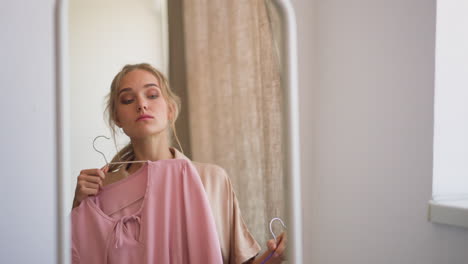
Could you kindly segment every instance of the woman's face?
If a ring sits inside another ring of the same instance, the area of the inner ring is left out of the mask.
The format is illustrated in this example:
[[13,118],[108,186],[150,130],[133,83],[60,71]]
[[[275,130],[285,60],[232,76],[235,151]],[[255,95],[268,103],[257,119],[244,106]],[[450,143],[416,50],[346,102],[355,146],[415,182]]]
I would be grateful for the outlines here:
[[121,80],[120,86],[117,91],[116,116],[116,124],[131,138],[141,138],[165,132],[168,124],[169,114],[169,107],[161,92],[161,87],[157,78],[149,72],[141,69],[136,69],[126,74]]

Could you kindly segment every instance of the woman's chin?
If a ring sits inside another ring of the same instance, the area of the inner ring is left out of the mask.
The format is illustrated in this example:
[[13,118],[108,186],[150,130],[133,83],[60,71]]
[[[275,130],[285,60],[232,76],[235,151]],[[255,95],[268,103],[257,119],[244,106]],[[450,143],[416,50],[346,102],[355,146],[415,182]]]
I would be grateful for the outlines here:
[[136,131],[132,131],[131,135],[126,134],[131,138],[134,139],[142,139],[150,137],[155,137],[159,136],[164,133],[165,129],[143,128]]

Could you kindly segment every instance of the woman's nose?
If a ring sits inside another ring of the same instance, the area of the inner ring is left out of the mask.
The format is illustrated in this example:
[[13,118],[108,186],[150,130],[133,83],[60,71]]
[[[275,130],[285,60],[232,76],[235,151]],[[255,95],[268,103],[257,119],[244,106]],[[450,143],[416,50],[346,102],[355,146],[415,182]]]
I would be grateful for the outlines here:
[[138,100],[137,107],[137,112],[139,112],[143,110],[147,110],[147,105],[145,100],[143,99],[138,99],[137,102]]
[[146,110],[147,109],[146,106],[139,106],[137,110],[139,112],[143,111],[141,110]]

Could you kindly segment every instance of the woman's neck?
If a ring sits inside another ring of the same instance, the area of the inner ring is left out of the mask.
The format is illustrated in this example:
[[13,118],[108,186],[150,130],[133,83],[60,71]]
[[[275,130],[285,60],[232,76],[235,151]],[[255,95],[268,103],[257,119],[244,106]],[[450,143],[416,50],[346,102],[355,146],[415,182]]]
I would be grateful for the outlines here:
[[[135,155],[135,160],[140,161],[147,161],[145,160],[155,161],[169,159],[173,159],[174,157],[173,153],[170,151],[169,144],[168,140],[160,140],[156,137],[149,137],[141,139],[132,139],[132,144]],[[137,170],[141,167],[142,163],[132,163],[131,167],[127,169],[129,173],[133,172]]]
[[135,160],[147,160],[154,161],[166,159],[172,159],[172,154],[169,149],[169,144],[166,142],[158,142],[148,141],[132,141],[132,144],[135,155]]

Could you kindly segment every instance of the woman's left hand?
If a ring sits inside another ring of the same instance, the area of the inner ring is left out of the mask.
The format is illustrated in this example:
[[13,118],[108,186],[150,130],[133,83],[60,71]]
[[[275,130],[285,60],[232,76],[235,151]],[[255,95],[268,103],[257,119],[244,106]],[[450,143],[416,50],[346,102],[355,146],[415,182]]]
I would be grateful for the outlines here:
[[[285,260],[286,252],[287,239],[287,235],[285,231],[278,236],[277,235],[276,243],[274,239],[272,239],[267,241],[267,244],[268,250],[261,256],[254,259],[253,263],[258,264],[263,263],[264,260],[268,258],[268,260],[264,263],[267,264],[271,264],[280,263]],[[268,257],[271,255],[270,259]]]
[[280,263],[284,260],[285,260],[287,240],[287,236],[286,232],[282,232],[277,238],[276,243],[274,239],[272,239],[267,242],[268,250],[268,251],[270,255],[273,251],[274,252],[272,256],[267,262],[268,263]]

